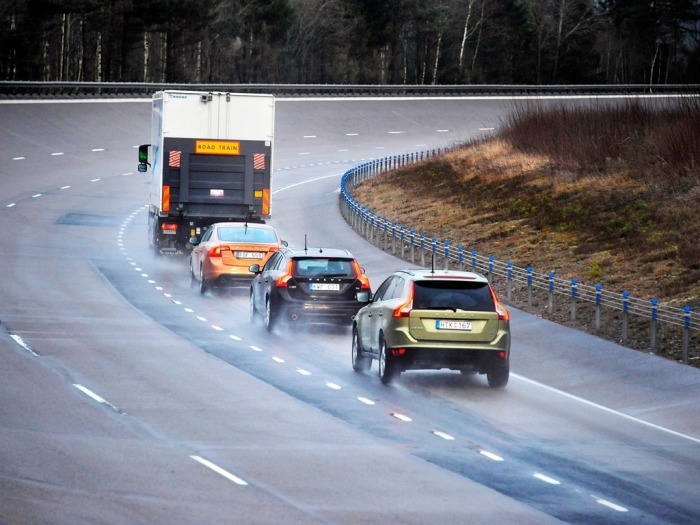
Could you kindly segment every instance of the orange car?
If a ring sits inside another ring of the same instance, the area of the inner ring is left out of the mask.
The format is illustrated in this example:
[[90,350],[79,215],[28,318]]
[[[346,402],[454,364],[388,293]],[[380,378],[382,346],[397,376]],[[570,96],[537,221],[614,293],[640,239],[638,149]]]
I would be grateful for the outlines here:
[[213,223],[199,240],[195,237],[190,238],[190,244],[194,245],[190,258],[190,272],[192,286],[199,282],[200,293],[204,293],[211,284],[234,286],[239,285],[248,285],[255,276],[248,268],[254,263],[263,266],[272,255],[287,243],[281,239],[275,229],[268,225],[256,223]]

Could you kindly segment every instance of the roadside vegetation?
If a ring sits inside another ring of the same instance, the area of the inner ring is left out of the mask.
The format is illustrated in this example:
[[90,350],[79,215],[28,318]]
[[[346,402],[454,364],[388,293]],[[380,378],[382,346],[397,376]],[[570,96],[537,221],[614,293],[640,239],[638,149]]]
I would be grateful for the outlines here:
[[[601,284],[610,291],[628,291],[637,298],[657,298],[678,307],[689,305],[700,311],[700,105],[696,98],[679,101],[614,103],[548,108],[538,105],[516,105],[492,137],[478,139],[441,158],[395,171],[367,182],[355,189],[355,197],[375,212],[455,245],[541,272],[555,271],[559,277],[576,278],[587,284]],[[629,345],[648,350],[649,343],[643,323],[638,328],[638,339]],[[610,320],[609,338],[619,340],[619,320]],[[668,333],[664,344],[670,353],[675,341],[680,335]],[[568,310],[563,303],[553,318],[565,321]],[[585,314],[577,325],[585,329],[587,321]],[[543,303],[533,309],[542,316]]]

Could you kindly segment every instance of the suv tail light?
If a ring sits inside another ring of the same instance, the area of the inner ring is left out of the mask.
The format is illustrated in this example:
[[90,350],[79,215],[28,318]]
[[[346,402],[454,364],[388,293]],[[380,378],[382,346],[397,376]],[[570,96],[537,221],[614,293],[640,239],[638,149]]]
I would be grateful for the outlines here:
[[369,278],[363,274],[358,262],[355,259],[352,264],[356,273],[357,279],[361,281],[361,289],[366,290],[371,290]]
[[510,321],[510,316],[509,312],[505,307],[501,305],[493,288],[489,284],[489,288],[495,305],[495,310],[498,315],[498,321]]
[[293,268],[293,262],[294,261],[290,260],[287,265],[285,274],[278,278],[276,285],[278,287],[286,287],[288,282],[293,276],[292,272]]
[[414,289],[414,284],[412,280],[409,285],[409,292],[408,296],[407,301],[396,308],[393,313],[393,318],[409,317],[411,311],[413,307]]
[[208,256],[211,257],[221,257],[223,251],[230,251],[230,247],[228,246],[215,246],[208,252]]

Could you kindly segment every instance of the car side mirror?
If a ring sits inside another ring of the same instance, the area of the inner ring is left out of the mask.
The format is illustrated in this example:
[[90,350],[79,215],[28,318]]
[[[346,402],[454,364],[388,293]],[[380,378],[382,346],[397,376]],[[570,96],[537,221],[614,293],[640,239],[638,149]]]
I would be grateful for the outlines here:
[[281,244],[283,247],[288,247],[288,242],[284,240],[283,241],[282,239]]
[[370,302],[372,298],[372,294],[369,292],[360,292],[356,294],[356,298],[358,302],[365,303],[366,303]]
[[199,244],[200,240],[196,238],[198,237],[192,237],[189,239],[189,243],[192,245],[196,245],[195,246]]
[[249,266],[249,271],[252,273],[258,274],[261,273],[260,265],[259,264],[256,264]]

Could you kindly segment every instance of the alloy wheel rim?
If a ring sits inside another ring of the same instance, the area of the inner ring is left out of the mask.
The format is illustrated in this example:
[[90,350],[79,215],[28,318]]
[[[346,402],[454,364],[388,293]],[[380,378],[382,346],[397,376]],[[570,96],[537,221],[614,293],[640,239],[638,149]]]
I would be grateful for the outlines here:
[[268,326],[269,328],[270,322],[270,300],[266,301],[266,313],[265,320],[266,326]]
[[379,368],[381,376],[385,376],[385,369],[386,351],[385,353],[386,347],[384,343],[382,343],[380,353]]
[[353,336],[352,352],[352,356],[353,364],[357,363],[358,352],[357,337],[356,332]]

